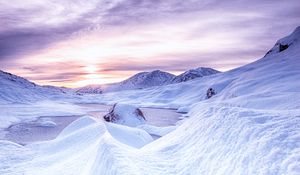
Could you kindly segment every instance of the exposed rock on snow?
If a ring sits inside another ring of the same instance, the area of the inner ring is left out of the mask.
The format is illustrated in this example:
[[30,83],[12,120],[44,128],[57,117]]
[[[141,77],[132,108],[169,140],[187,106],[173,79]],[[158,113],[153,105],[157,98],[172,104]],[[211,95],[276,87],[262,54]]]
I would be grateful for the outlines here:
[[[273,52],[264,58],[239,68],[210,77],[205,77],[192,81],[154,88],[124,92],[116,92],[92,97],[97,101],[106,102],[112,102],[121,101],[130,103],[149,104],[166,107],[175,106],[189,106],[189,118],[174,131],[155,141],[144,146],[140,149],[129,145],[122,137],[122,133],[133,134],[135,138],[142,134],[138,142],[145,144],[149,137],[139,132],[131,132],[133,128],[109,123],[95,122],[90,118],[84,118],[71,125],[56,140],[25,146],[26,150],[35,151],[30,158],[25,156],[23,150],[17,151],[19,147],[11,146],[7,149],[7,144],[0,145],[0,162],[4,162],[0,167],[0,174],[24,174],[37,175],[41,174],[45,175],[62,174],[66,175],[81,174],[91,175],[106,174],[158,174],[175,174],[182,175],[191,174],[222,175],[226,174],[235,175],[277,175],[281,174],[298,175],[300,171],[300,116],[300,86],[299,82],[300,76],[300,52],[299,35],[295,33],[279,41],[292,41],[283,44],[290,44],[288,48],[280,52]],[[205,92],[210,86],[219,93],[216,97],[209,100],[204,100],[206,96]],[[108,132],[106,126],[112,125],[112,131]]]
[[140,109],[134,106],[126,104],[121,104],[117,103],[113,105],[114,106],[110,109],[109,113],[104,116],[105,121],[115,123],[124,125],[132,127],[134,127],[138,125],[144,124],[146,119],[144,115]]
[[210,88],[207,90],[206,97],[208,99],[212,97],[212,96],[216,95],[216,91],[212,88]]
[[300,26],[296,28],[292,34],[277,41],[275,45],[272,49],[267,52],[266,56],[269,55],[275,54],[281,52],[282,52],[288,49],[290,46],[295,45],[295,44],[300,42]]

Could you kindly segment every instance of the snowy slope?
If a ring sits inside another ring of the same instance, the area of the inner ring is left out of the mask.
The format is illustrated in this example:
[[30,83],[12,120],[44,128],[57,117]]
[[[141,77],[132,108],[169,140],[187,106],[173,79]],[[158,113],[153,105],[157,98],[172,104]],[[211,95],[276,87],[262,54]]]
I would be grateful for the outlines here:
[[295,45],[299,43],[300,30],[300,26],[298,26],[292,34],[277,41],[273,48],[267,52],[266,56],[272,55],[283,51],[287,49],[291,46]]
[[[280,41],[291,43],[289,47],[283,51],[270,54],[255,62],[228,72],[221,73],[187,82],[152,88],[122,92],[116,92],[91,96],[83,96],[82,100],[90,101],[94,100],[110,103],[119,101],[141,105],[168,107],[181,107],[181,110],[187,110],[190,117],[174,131],[161,138],[150,143],[139,149],[114,137],[103,123],[90,122],[89,117],[79,121],[73,125],[72,129],[55,140],[36,144],[23,147],[6,141],[0,142],[0,163],[0,174],[41,174],[48,175],[62,174],[66,175],[77,174],[87,175],[108,174],[156,174],[169,174],[242,175],[251,175],[255,174],[264,175],[293,175],[300,174],[300,82],[300,42],[299,28],[290,36]],[[205,100],[205,94],[208,87],[212,87],[217,91],[217,95]],[[134,132],[119,128],[125,133],[142,141],[146,136],[137,137]]]
[[100,94],[104,92],[109,92],[126,90],[130,90],[147,88],[155,86],[161,86],[173,83],[178,83],[187,81],[191,80],[195,78],[202,77],[214,74],[219,73],[219,71],[209,68],[200,67],[198,68],[189,70],[177,76],[173,75],[169,73],[158,70],[153,71],[149,72],[143,72],[136,74],[129,78],[121,82],[117,83],[102,85],[90,85],[76,89],[76,92],[82,93],[93,94]]
[[84,93],[89,94],[99,94],[103,93],[102,87],[99,85],[89,85],[79,88],[78,88],[74,90],[78,93],[86,94]]
[[171,83],[170,82],[175,76],[169,73],[158,70],[154,70],[156,71],[148,72],[142,72],[135,75],[119,83],[117,83],[107,88],[106,91],[128,90],[131,89],[139,89],[146,88],[154,86],[159,86],[167,84]]
[[50,86],[40,86],[29,81],[23,78],[0,70],[0,103],[10,103],[8,102],[17,103],[32,102],[38,100],[46,99],[51,97],[60,96],[67,93],[69,91],[65,90],[67,89]]
[[129,78],[125,80],[118,83],[107,84],[103,85],[91,85],[80,88],[77,89],[77,92],[83,93],[98,94],[104,92],[120,91],[125,90],[129,90],[146,88],[156,86],[160,86],[171,83],[171,80],[176,76],[169,73],[158,70],[154,70],[156,71],[147,72],[143,72],[136,74]]
[[[162,106],[176,108],[184,106],[188,106],[196,103],[202,101],[226,103],[229,101],[239,100],[236,105],[247,107],[266,108],[269,106],[277,106],[282,109],[299,107],[299,100],[297,92],[299,92],[300,64],[299,42],[300,38],[299,32],[300,28],[298,27],[292,34],[280,40],[282,42],[290,43],[289,48],[281,52],[266,55],[266,56],[252,63],[233,70],[208,76],[178,84],[173,84],[165,86],[136,91],[128,91],[125,93],[120,93],[116,92],[112,93],[104,94],[98,98],[94,97],[95,99],[104,102],[128,102],[139,105],[154,106]],[[211,87],[213,88],[218,92],[216,96],[209,100],[206,100],[206,90]],[[285,103],[280,104],[275,98],[285,98]],[[261,100],[265,103],[255,103],[256,98]]]
[[200,77],[202,77],[218,73],[220,73],[220,72],[211,68],[200,67],[198,68],[189,70],[173,78],[172,83],[178,83],[187,81]]

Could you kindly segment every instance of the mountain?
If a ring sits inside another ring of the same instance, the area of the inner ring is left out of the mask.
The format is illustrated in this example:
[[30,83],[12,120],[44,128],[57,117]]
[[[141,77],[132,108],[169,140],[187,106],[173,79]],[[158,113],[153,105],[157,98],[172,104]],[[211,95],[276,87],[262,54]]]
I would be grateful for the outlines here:
[[109,92],[126,90],[130,90],[148,88],[150,87],[166,85],[174,83],[178,83],[188,81],[197,78],[219,73],[219,71],[209,68],[200,67],[198,68],[189,70],[177,76],[174,75],[164,71],[156,70],[149,72],[144,72],[138,73],[127,79],[121,82],[117,83],[108,84],[102,85],[90,85],[76,89],[76,92],[80,93],[99,94],[103,93],[104,92]]
[[154,70],[156,71],[147,72],[143,72],[136,74],[129,78],[121,82],[113,84],[106,89],[106,91],[129,90],[134,89],[139,89],[151,87],[156,86],[161,86],[163,85],[170,84],[175,75],[165,72],[158,70]]
[[[182,83],[174,84],[157,88],[151,88],[141,91],[116,92],[101,96],[100,102],[123,102],[154,107],[177,108],[182,112],[188,112],[188,118],[173,132],[153,143],[144,147],[145,152],[136,155],[141,160],[136,163],[145,164],[143,171],[152,172],[149,174],[163,174],[165,170],[152,171],[156,167],[160,167],[160,162],[150,167],[147,163],[158,159],[166,164],[172,174],[200,174],[217,175],[230,174],[234,175],[243,174],[262,174],[266,175],[277,174],[299,174],[300,156],[300,135],[300,82],[300,26],[292,34],[279,40],[266,56],[254,62],[232,70]],[[216,91],[216,95],[209,99],[205,98],[208,88],[212,88]],[[279,44],[289,46],[284,49],[279,49]],[[118,158],[118,162],[129,161],[125,158]],[[135,162],[135,157],[131,160]]]
[[[278,45],[274,46],[273,52],[254,62],[238,68],[212,76],[208,76],[190,81],[142,90],[109,93],[91,97],[98,102],[112,104],[116,102],[128,103],[153,107],[178,108],[178,111],[186,111],[188,118],[178,122],[175,130],[138,150],[129,143],[139,143],[132,133],[139,135],[147,140],[140,128],[130,128],[122,129],[118,128],[111,123],[101,123],[93,117],[82,117],[70,125],[54,140],[34,144],[23,147],[9,142],[1,142],[0,151],[5,152],[2,157],[4,164],[2,169],[10,174],[21,174],[18,172],[24,172],[28,174],[40,174],[39,170],[43,169],[46,174],[85,174],[89,175],[104,174],[175,174],[182,175],[191,174],[222,175],[226,174],[235,175],[243,174],[248,175],[277,175],[281,174],[294,175],[299,174],[300,156],[300,109],[300,28],[297,28],[293,34],[280,40],[280,43],[286,43],[289,47],[280,51]],[[208,88],[216,89],[216,95],[209,99],[205,98]],[[160,118],[160,111],[156,114]],[[160,127],[155,128],[160,131]]]
[[103,93],[102,86],[100,85],[89,85],[79,88],[75,89],[76,93],[83,94],[99,94]]
[[198,68],[189,70],[173,78],[172,83],[178,83],[188,81],[193,79],[210,75],[218,73],[220,73],[220,72],[216,70],[211,68],[200,67]]
[[285,37],[277,41],[273,48],[269,50],[265,56],[274,55],[274,54],[282,52],[287,49],[291,46],[297,44],[295,43],[299,43],[300,37],[300,26],[298,26],[291,35]]
[[[146,101],[150,104],[158,104],[161,100],[163,105],[171,104],[174,106],[191,105],[205,99],[207,90],[211,87],[216,91],[218,98],[213,98],[209,100],[217,99],[224,103],[227,99],[239,99],[239,101],[236,105],[241,106],[245,105],[256,106],[261,108],[270,105],[281,105],[275,98],[285,98],[286,101],[290,101],[286,107],[293,106],[299,106],[300,102],[297,97],[299,97],[293,93],[298,92],[300,95],[300,68],[300,27],[298,27],[290,35],[279,40],[276,43],[264,57],[254,62],[226,72],[219,73],[214,76],[207,76],[182,83],[165,86],[159,88],[154,88],[148,91],[138,91],[130,92],[122,96],[121,93],[114,92],[116,98],[112,98],[113,94],[106,95],[111,99],[108,100],[121,101],[129,101],[133,103],[138,103],[142,101]],[[265,100],[263,105],[254,103],[256,97],[262,101]],[[283,50],[279,48],[279,44],[288,45],[286,49]]]
[[52,97],[57,95],[59,96],[68,92],[65,88],[54,87],[52,86],[40,86],[34,83],[29,81],[26,79],[16,75],[2,71],[0,69],[0,103],[3,102],[21,102],[19,103],[28,102],[32,102],[37,100],[46,99],[52,96]]
[[155,71],[147,72],[142,72],[138,73],[123,81],[116,83],[100,85],[90,85],[76,89],[76,92],[80,93],[99,94],[103,93],[104,92],[108,92],[126,90],[141,89],[155,86],[159,86],[163,85],[170,84],[175,77],[175,75],[171,74],[170,73],[158,70],[153,70]]

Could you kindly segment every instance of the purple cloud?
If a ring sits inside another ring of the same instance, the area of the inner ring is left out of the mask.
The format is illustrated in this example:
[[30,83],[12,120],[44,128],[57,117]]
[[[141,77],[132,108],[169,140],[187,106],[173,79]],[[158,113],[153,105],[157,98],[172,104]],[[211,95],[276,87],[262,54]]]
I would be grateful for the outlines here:
[[[105,31],[115,31],[119,34],[125,34],[137,32],[137,37],[150,25],[152,30],[160,31],[162,26],[167,26],[171,29],[181,28],[182,46],[186,42],[197,40],[210,41],[206,38],[222,35],[228,37],[224,38],[225,44],[216,43],[216,49],[205,50],[202,46],[190,53],[177,53],[176,50],[156,56],[151,63],[142,61],[137,57],[128,58],[128,62],[120,61],[126,59],[127,55],[122,58],[111,59],[106,62],[93,64],[106,67],[101,72],[122,71],[140,71],[158,69],[173,71],[183,71],[196,65],[227,69],[248,63],[262,56],[274,44],[276,40],[288,34],[300,23],[300,3],[296,0],[267,0],[263,1],[259,0],[248,1],[244,0],[184,0],[119,0],[105,1],[93,0],[89,1],[75,0],[63,0],[55,3],[49,0],[41,2],[26,0],[18,2],[13,1],[0,1],[0,69],[10,69],[15,66],[19,66],[18,60],[44,51],[60,42],[97,32],[100,38],[106,35]],[[152,46],[160,43],[154,39],[150,41],[146,40],[127,41],[124,45],[143,46]],[[57,70],[53,77],[44,77],[45,79],[56,77],[55,81],[65,80],[78,75],[67,72],[58,72],[63,70]],[[36,70],[31,73],[39,75]],[[30,70],[37,69],[29,66]],[[166,40],[173,40],[169,36]],[[62,57],[62,64],[65,64]]]
[[[164,20],[164,18],[175,18],[180,14],[189,13],[191,18],[196,21],[204,18],[212,18],[215,16],[208,16],[216,12],[218,16],[223,13],[230,12],[237,14],[236,18],[243,18],[237,16],[240,14],[255,13],[259,13],[263,15],[262,17],[253,17],[252,20],[247,19],[223,24],[228,30],[238,30],[244,27],[252,27],[254,31],[256,27],[265,27],[270,26],[269,32],[274,33],[273,30],[278,34],[286,33],[292,30],[298,24],[300,16],[298,10],[300,6],[297,0],[279,1],[281,0],[265,1],[260,1],[256,0],[252,1],[241,0],[229,1],[199,1],[189,0],[185,1],[177,0],[156,1],[140,0],[106,1],[93,1],[84,5],[78,1],[69,1],[65,0],[56,4],[51,3],[35,4],[30,5],[30,1],[13,8],[9,3],[0,4],[0,8],[1,24],[2,28],[0,32],[0,59],[11,58],[15,59],[47,47],[53,43],[63,40],[77,32],[95,27],[101,25],[124,25],[138,23],[145,23],[150,22],[155,23],[156,20]],[[69,8],[70,4],[78,8],[81,5],[87,9],[77,12],[75,7],[73,10]],[[53,17],[57,20],[62,19],[58,24],[47,24],[47,20],[51,20]],[[215,26],[206,26],[207,29],[214,30]],[[56,8],[61,8],[61,12],[56,12]],[[194,12],[202,12],[197,16],[192,16],[199,14]],[[67,17],[72,15],[76,17]],[[85,6],[91,6],[90,8]]]

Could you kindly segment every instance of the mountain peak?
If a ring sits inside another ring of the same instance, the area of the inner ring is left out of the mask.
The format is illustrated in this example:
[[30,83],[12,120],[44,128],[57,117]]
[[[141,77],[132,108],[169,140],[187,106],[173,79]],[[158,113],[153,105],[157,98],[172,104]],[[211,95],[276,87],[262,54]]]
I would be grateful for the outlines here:
[[286,50],[291,46],[294,46],[298,44],[300,40],[300,26],[298,26],[291,34],[283,38],[278,40],[271,50],[268,51],[265,56],[267,56],[282,52]]
[[214,74],[215,74],[220,72],[216,70],[211,68],[201,67],[199,67],[195,69],[191,69],[175,77],[172,81],[172,83],[178,83],[183,82],[197,78]]
[[136,74],[129,78],[121,82],[120,83],[122,87],[130,88],[131,89],[130,87],[134,86],[138,88],[143,88],[147,87],[163,85],[170,82],[170,80],[174,78],[175,76],[175,75],[159,70],[153,70],[155,71],[148,72],[144,72]]

